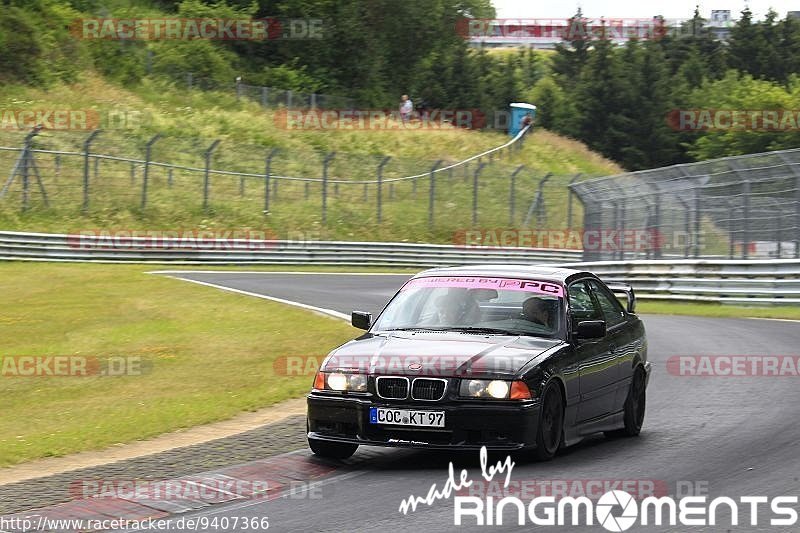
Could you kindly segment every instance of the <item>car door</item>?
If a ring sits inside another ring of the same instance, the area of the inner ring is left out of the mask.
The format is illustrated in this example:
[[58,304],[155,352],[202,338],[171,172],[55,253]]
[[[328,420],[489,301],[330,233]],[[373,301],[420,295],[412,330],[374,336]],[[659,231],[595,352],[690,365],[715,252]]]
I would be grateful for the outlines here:
[[587,280],[579,280],[569,285],[568,289],[573,345],[577,355],[580,393],[580,403],[577,410],[577,422],[580,423],[601,417],[613,412],[619,380],[616,356],[611,353],[609,338],[578,340],[574,335],[578,322],[585,320],[604,320],[603,312],[593,295]]
[[633,361],[638,349],[638,337],[631,323],[631,316],[627,314],[619,301],[608,288],[596,280],[589,280],[589,285],[596,300],[601,309],[607,325],[607,335],[610,352],[616,357],[617,371],[616,393],[613,408],[614,412],[622,410],[627,396],[629,384],[632,378],[633,370]]

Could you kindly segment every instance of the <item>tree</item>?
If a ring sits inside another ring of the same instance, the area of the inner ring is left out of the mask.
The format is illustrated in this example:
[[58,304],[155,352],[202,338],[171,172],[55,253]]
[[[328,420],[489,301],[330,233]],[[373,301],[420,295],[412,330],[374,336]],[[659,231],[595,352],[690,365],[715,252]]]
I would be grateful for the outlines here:
[[579,138],[595,149],[614,160],[621,161],[623,154],[622,150],[629,139],[627,131],[630,126],[629,120],[624,114],[624,109],[628,105],[629,85],[622,75],[619,61],[614,51],[614,45],[605,35],[602,27],[600,37],[594,41],[595,47],[582,70],[574,93],[578,115],[578,123],[577,127]]
[[552,60],[552,70],[562,85],[567,86],[575,84],[588,59],[592,38],[592,33],[587,20],[583,15],[580,7],[576,14],[568,20],[567,27],[562,38],[563,42],[555,45],[555,53]]
[[786,82],[788,75],[784,65],[784,58],[781,53],[780,47],[781,43],[781,29],[776,22],[777,14],[774,10],[770,9],[765,18],[758,26],[762,38],[756,61],[759,66],[760,76],[766,79],[778,81],[782,83]]
[[756,77],[762,76],[763,68],[758,60],[759,50],[766,47],[762,30],[752,20],[752,13],[747,6],[741,13],[741,17],[732,28],[729,40],[728,64],[730,68],[749,73]]

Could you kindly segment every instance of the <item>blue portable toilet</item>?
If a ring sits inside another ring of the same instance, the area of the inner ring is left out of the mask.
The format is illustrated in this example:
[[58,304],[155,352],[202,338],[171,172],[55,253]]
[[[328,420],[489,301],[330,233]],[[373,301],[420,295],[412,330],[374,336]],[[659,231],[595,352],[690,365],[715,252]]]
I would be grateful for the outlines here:
[[511,113],[511,117],[509,127],[509,133],[512,137],[517,135],[521,129],[521,123],[524,117],[529,113],[531,114],[533,119],[535,119],[536,111],[536,106],[528,103],[510,103]]

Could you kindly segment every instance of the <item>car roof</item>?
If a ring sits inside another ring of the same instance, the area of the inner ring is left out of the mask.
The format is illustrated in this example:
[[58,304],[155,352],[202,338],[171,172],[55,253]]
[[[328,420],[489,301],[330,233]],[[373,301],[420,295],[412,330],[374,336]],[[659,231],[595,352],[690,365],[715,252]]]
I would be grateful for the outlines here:
[[570,278],[581,277],[581,275],[596,277],[590,272],[548,265],[533,265],[496,264],[492,265],[471,265],[456,267],[446,267],[430,269],[419,273],[413,277],[448,276],[480,276],[503,277],[520,277],[560,283],[566,283]]

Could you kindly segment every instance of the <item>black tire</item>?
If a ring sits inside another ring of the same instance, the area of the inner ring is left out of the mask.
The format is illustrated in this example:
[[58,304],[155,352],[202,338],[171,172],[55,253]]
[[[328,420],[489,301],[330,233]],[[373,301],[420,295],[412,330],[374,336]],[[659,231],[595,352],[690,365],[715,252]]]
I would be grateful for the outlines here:
[[547,461],[552,459],[561,446],[563,437],[564,409],[562,396],[559,387],[551,382],[545,389],[543,395],[543,401],[536,436],[536,447],[534,451],[534,457],[540,461]]
[[605,433],[610,437],[634,437],[640,434],[644,419],[646,407],[646,383],[645,374],[640,366],[635,371],[624,406],[624,427],[618,430]]
[[350,457],[355,453],[358,448],[358,444],[343,443],[320,440],[318,439],[308,438],[308,443],[310,448],[315,455],[326,458],[342,460]]

